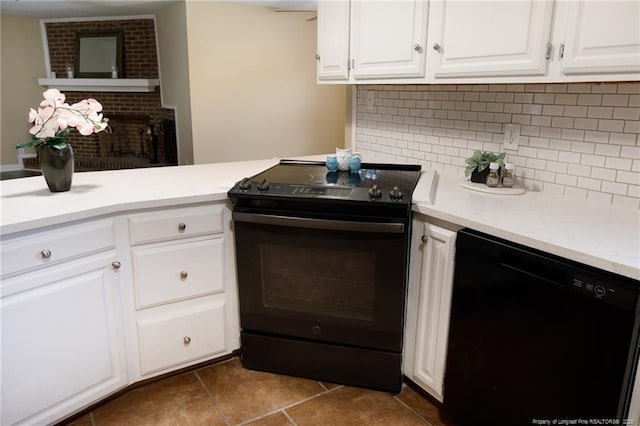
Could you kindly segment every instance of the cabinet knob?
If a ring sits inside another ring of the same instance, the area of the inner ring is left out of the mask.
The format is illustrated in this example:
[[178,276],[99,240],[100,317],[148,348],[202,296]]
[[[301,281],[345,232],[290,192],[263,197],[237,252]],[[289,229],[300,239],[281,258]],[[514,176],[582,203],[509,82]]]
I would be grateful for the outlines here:
[[320,55],[316,54],[315,57],[316,61],[318,61],[319,63],[320,59]]
[[434,43],[433,45],[433,49],[436,51],[440,52],[442,48],[440,44],[438,43]]
[[421,53],[423,50],[419,43],[418,45],[417,43],[413,45],[415,46],[413,47],[416,52]]
[[121,263],[119,261],[115,261],[111,263],[113,270],[119,270],[121,266]]
[[40,252],[41,257],[44,259],[49,259],[51,257],[52,253],[50,250],[45,249]]
[[191,340],[192,339],[188,336],[184,336],[186,337],[183,337],[183,344],[184,346],[188,346],[190,344]]
[[421,238],[421,240],[423,243],[427,243],[428,241],[428,237],[427,235],[423,235]]
[[186,229],[186,224],[184,223],[180,223],[179,222],[178,227],[179,232],[184,232]]
[[182,280],[186,280],[188,276],[188,275],[187,271],[181,271],[180,274],[180,279]]

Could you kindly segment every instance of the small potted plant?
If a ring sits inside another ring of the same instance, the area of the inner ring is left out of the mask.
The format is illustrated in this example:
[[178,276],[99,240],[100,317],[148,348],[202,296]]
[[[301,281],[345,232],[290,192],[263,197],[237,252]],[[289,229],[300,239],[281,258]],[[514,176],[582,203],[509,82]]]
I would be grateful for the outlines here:
[[485,183],[489,170],[489,166],[491,162],[499,162],[501,167],[506,154],[504,152],[498,154],[491,152],[475,150],[473,156],[466,159],[465,177],[470,177],[471,182],[481,183]]

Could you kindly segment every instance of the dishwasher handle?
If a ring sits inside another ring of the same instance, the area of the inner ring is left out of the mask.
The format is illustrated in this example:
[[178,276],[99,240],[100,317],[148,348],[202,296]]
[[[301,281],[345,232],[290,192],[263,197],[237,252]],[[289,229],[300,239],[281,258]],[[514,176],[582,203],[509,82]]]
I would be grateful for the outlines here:
[[504,267],[543,281],[560,286],[568,286],[569,282],[569,275],[567,271],[562,269],[560,265],[556,266],[552,265],[554,262],[549,259],[541,258],[537,259],[535,255],[529,254],[522,254],[512,251],[501,251],[499,264]]

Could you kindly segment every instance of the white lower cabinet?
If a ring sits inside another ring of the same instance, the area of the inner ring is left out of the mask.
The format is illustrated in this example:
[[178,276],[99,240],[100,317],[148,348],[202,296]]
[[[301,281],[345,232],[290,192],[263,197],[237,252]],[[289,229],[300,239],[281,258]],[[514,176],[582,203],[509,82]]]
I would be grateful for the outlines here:
[[404,374],[439,401],[443,400],[443,383],[445,368],[454,266],[456,231],[460,228],[453,225],[430,223],[428,218],[416,215],[413,220],[409,284],[405,333],[405,345],[403,361]]
[[239,323],[231,213],[226,201],[167,208],[147,209],[84,221],[80,221],[5,235],[1,239],[0,323],[1,327],[0,422],[3,426],[52,424],[68,417],[132,383],[228,354],[239,348]]
[[9,278],[2,282],[2,417],[1,423],[6,426],[19,424],[30,425],[49,424],[77,411],[128,384],[123,332],[120,289],[117,274],[111,264],[117,261],[114,250]]
[[235,277],[235,266],[230,211],[224,202],[167,209],[156,209],[128,215],[126,221],[131,283],[125,296],[125,303],[130,381],[145,379],[227,354],[239,348],[239,326]]

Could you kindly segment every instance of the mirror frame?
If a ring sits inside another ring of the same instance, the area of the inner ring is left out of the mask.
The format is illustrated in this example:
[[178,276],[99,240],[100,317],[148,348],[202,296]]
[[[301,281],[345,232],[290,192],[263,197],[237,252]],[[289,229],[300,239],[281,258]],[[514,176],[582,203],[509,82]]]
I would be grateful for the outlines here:
[[123,78],[122,71],[122,45],[123,35],[121,31],[98,32],[93,31],[91,32],[76,32],[75,45],[75,56],[74,60],[75,74],[76,78],[112,78],[111,65],[109,65],[109,68],[104,70],[87,72],[82,70],[81,45],[83,41],[95,38],[115,38],[116,40],[115,50],[113,54],[116,60],[115,66],[118,74],[118,78]]

